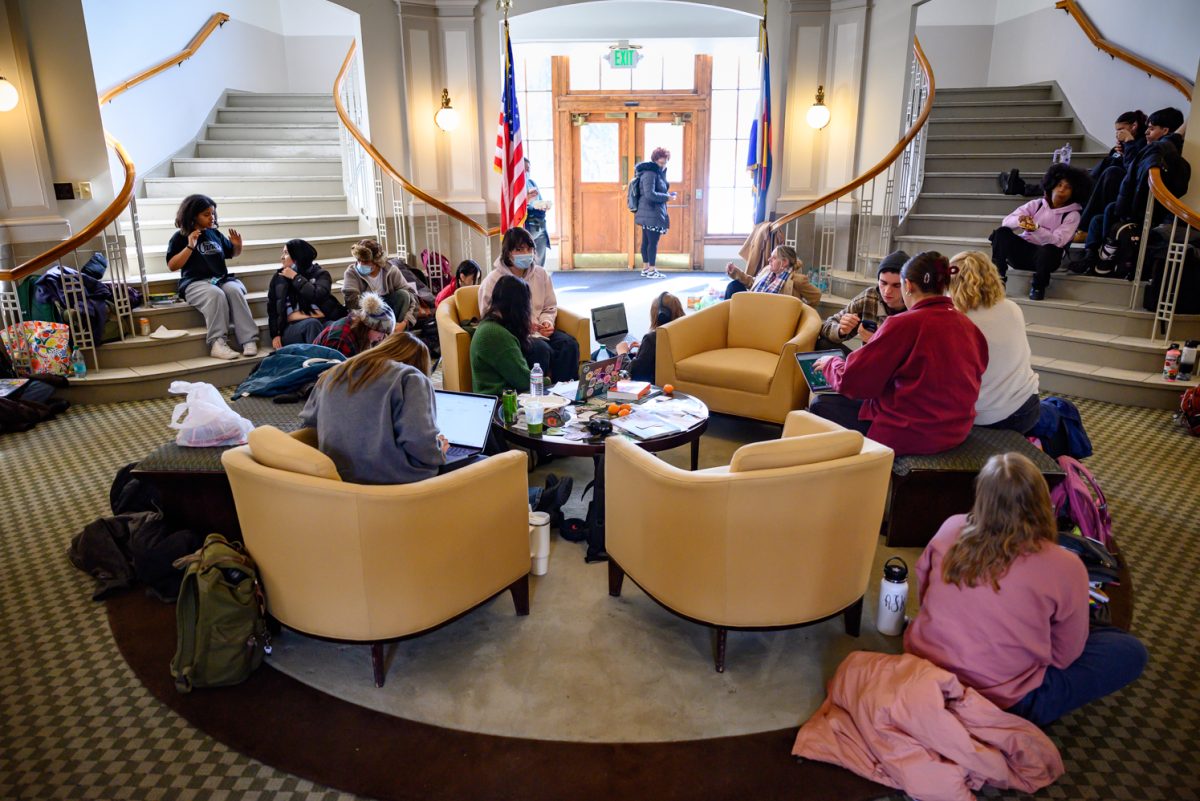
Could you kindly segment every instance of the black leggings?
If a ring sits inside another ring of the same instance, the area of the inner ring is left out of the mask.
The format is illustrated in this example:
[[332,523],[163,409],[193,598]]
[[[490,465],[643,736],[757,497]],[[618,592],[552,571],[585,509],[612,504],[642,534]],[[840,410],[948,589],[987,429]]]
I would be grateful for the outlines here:
[[641,254],[644,267],[655,267],[656,261],[658,243],[661,233],[647,228],[643,227],[642,232]]

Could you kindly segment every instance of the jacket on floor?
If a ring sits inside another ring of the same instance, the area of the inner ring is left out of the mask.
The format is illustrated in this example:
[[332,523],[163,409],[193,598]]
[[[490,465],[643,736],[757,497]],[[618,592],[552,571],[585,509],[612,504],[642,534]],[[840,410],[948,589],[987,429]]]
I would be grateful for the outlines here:
[[665,176],[666,170],[650,160],[636,165],[635,174],[639,182],[639,193],[638,207],[635,213],[635,225],[665,230],[669,229],[669,219],[666,207],[669,197],[669,184]]
[[[1052,207],[1049,201],[1043,197],[1031,200],[1016,209],[1003,219],[1003,226],[1011,229],[1020,237],[1037,246],[1049,244],[1064,249],[1070,242],[1079,226],[1082,208],[1079,203],[1071,202],[1056,209]],[[1019,224],[1020,216],[1031,216],[1038,227],[1033,232],[1021,228]]]
[[963,686],[953,674],[915,656],[853,652],[842,662],[828,687],[828,696],[816,713],[801,727],[792,750],[793,755],[839,765],[873,781],[899,789],[922,801],[970,801],[984,784],[1032,793],[1052,783],[1065,772],[1061,756],[1052,741],[1032,723],[1002,711],[975,690]]
[[[1141,151],[1136,162],[1127,172],[1121,184],[1116,201],[1116,213],[1119,218],[1141,224],[1150,194],[1148,178],[1150,170],[1155,167],[1160,168],[1164,184],[1177,198],[1187,193],[1190,180],[1191,167],[1182,155],[1183,137],[1177,133],[1172,133],[1155,142],[1147,144]],[[1160,204],[1156,209],[1152,224],[1157,225],[1170,214]]]

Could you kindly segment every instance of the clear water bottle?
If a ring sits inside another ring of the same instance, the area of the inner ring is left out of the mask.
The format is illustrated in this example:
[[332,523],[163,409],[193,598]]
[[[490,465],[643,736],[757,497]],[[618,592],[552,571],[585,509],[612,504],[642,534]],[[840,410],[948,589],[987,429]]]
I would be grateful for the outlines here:
[[1060,162],[1066,164],[1070,165],[1072,154],[1072,145],[1068,142],[1066,142],[1061,150]]
[[892,557],[885,562],[876,615],[876,625],[879,632],[890,637],[903,633],[905,622],[905,612],[908,594],[908,566],[901,557]]
[[78,379],[85,378],[87,371],[87,366],[80,348],[75,348],[71,354],[71,361],[73,376]]
[[530,396],[539,397],[545,395],[544,374],[540,363],[535,363],[530,372]]

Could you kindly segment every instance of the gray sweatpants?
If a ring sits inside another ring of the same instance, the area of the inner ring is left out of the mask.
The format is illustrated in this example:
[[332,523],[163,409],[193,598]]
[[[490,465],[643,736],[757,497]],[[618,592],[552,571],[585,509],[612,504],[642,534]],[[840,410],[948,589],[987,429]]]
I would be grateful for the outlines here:
[[206,342],[210,346],[217,341],[227,339],[231,318],[238,347],[259,339],[259,330],[248,305],[245,287],[240,281],[232,279],[217,287],[207,282],[198,282],[188,285],[185,291],[185,301],[203,315],[207,329]]

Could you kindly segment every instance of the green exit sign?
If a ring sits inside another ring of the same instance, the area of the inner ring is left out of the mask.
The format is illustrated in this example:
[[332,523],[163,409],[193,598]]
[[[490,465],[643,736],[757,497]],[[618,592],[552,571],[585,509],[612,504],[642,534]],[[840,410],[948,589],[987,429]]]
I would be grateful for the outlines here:
[[631,69],[635,67],[640,59],[640,55],[635,48],[615,48],[610,51],[610,63],[613,68],[627,68]]

